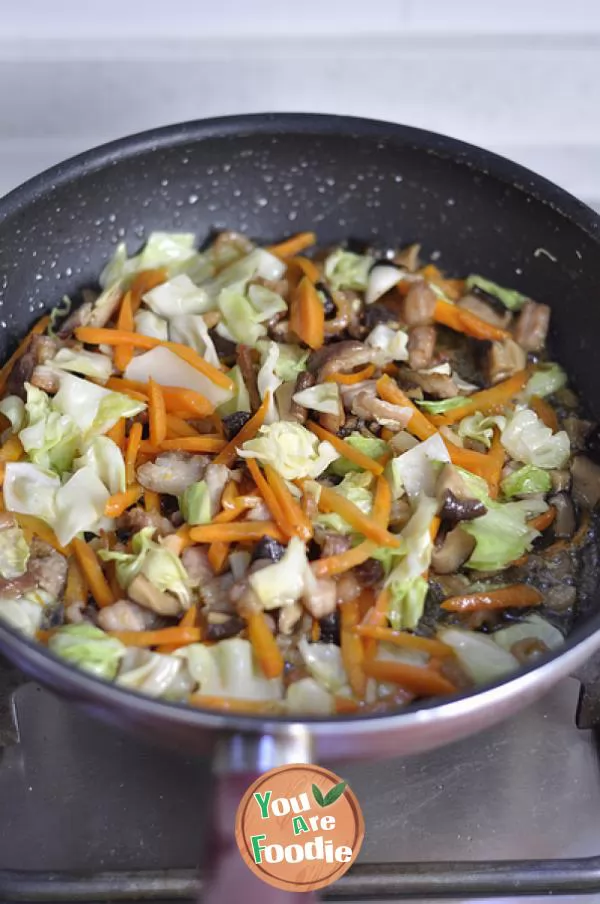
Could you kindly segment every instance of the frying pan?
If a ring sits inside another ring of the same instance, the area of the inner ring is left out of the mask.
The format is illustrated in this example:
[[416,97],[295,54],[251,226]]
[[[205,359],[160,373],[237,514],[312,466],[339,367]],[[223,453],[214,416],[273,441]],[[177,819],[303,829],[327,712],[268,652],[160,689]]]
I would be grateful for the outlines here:
[[[564,365],[592,415],[598,420],[600,405],[595,391],[600,333],[600,254],[599,219],[589,208],[544,179],[500,157],[449,138],[403,126],[346,117],[289,114],[232,117],[182,124],[138,135],[100,147],[50,169],[9,194],[0,204],[0,354],[3,359],[42,311],[93,283],[117,241],[125,240],[133,252],[153,229],[192,231],[202,240],[214,229],[237,229],[265,243],[304,229],[315,230],[323,244],[349,239],[383,248],[421,241],[426,257],[435,252],[441,267],[453,273],[479,272],[552,305],[552,353]],[[595,549],[590,551],[581,576],[579,614],[574,630],[560,650],[496,684],[443,701],[410,706],[398,714],[297,720],[283,717],[223,714],[150,699],[102,682],[48,655],[44,649],[0,624],[0,650],[36,679],[104,718],[192,751],[215,750],[218,769],[250,775],[286,761],[416,753],[454,740],[500,720],[530,702],[588,658],[600,645]]]

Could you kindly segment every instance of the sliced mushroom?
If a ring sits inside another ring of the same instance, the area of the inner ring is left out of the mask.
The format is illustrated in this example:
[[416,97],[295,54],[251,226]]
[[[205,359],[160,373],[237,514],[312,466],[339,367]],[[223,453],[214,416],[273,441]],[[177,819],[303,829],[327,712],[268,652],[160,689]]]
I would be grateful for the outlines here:
[[245,411],[239,411],[223,417],[222,421],[225,434],[227,440],[230,440],[234,438],[251,417],[250,413]]
[[576,520],[574,508],[571,498],[567,493],[563,492],[550,497],[549,503],[555,507],[556,511],[556,516],[553,525],[554,533],[555,537],[568,539],[573,536],[576,528]]
[[210,460],[207,456],[195,455],[179,452],[170,452],[159,455],[154,462],[147,462],[137,469],[137,480],[146,489],[159,493],[164,493],[176,496],[181,495],[187,487],[201,479]]
[[427,283],[423,280],[413,283],[404,300],[402,307],[402,313],[405,323],[409,326],[424,326],[433,323],[435,307],[437,302],[436,296]]
[[72,335],[75,329],[81,326],[85,326],[89,323],[92,313],[94,304],[96,299],[92,300],[84,299],[84,302],[80,305],[65,319],[58,332],[58,338],[65,339]]
[[97,623],[104,631],[141,631],[149,629],[156,620],[151,611],[129,600],[121,599],[111,605],[99,610],[97,617]]
[[526,351],[512,339],[492,342],[487,358],[487,369],[490,383],[494,384],[502,381],[525,368],[527,361]]
[[236,614],[221,613],[213,611],[208,613],[206,620],[206,640],[214,642],[236,636],[247,626],[245,620]]
[[365,392],[374,397],[377,395],[377,380],[365,380],[355,384],[344,385],[340,385],[340,391],[343,403],[346,411],[351,411],[353,401],[360,393]]
[[127,591],[129,598],[144,608],[148,609],[162,616],[176,616],[181,613],[182,607],[178,599],[173,595],[169,593],[161,591],[154,585],[142,574],[138,574],[130,584]]
[[406,268],[409,272],[414,273],[419,269],[420,265],[419,255],[421,250],[421,244],[414,243],[404,248],[393,257],[393,262],[398,265]]
[[485,505],[480,501],[476,499],[466,499],[457,497],[451,490],[446,489],[443,494],[439,516],[444,520],[456,523],[460,521],[467,521],[476,519],[486,514],[487,510]]
[[327,376],[336,372],[348,372],[372,362],[375,354],[376,350],[360,342],[353,340],[346,340],[325,346],[311,354],[308,360],[307,369],[312,373],[316,374],[316,383],[325,382]]
[[374,421],[393,430],[398,430],[406,427],[412,416],[412,408],[396,405],[382,400],[364,390],[353,399],[351,410],[355,415],[368,421]]
[[563,426],[568,435],[572,452],[585,451],[588,438],[594,427],[594,425],[591,421],[573,416],[563,418]]
[[336,434],[341,430],[345,422],[345,411],[341,399],[338,393],[338,409],[336,413],[329,413],[321,412],[318,417],[320,425],[331,433]]
[[[309,388],[315,385],[316,379],[314,374],[307,371],[303,371],[297,376],[294,388],[294,394]],[[293,397],[290,406],[290,416],[296,421],[301,424],[305,424],[308,414],[308,410],[303,406],[293,401]]]
[[600,467],[585,456],[579,455],[573,459],[571,466],[571,470],[573,481],[573,495],[576,502],[590,509],[594,508],[600,500]]
[[409,330],[407,347],[408,351],[408,359],[410,368],[417,371],[427,368],[432,364],[435,352],[436,336],[437,334],[434,325],[416,326]]
[[406,368],[401,368],[398,374],[398,381],[402,388],[408,390],[412,387],[418,387],[427,395],[438,399],[453,398],[459,394],[459,389],[452,376],[440,373],[422,373]]
[[552,488],[554,492],[559,493],[569,490],[571,485],[571,473],[567,468],[549,471],[552,483]]
[[237,346],[237,354],[236,358],[237,364],[240,369],[245,385],[248,392],[252,411],[256,411],[260,406],[261,400],[257,384],[257,372],[254,365],[252,349],[248,346],[241,344]]
[[474,294],[469,294],[464,296],[457,302],[457,306],[466,310],[492,325],[505,330],[511,322],[512,316],[510,312],[501,303],[495,304]]
[[35,536],[30,546],[30,556],[27,568],[27,573],[33,580],[36,587],[45,591],[57,600],[61,597],[66,583],[67,575],[67,559],[48,544]]
[[255,545],[253,552],[253,561],[264,559],[268,560],[269,564],[279,561],[285,553],[286,547],[278,541],[273,538],[265,536]]
[[527,351],[539,351],[544,347],[549,327],[551,308],[545,304],[541,304],[528,300],[523,306],[517,322],[514,334],[516,342]]
[[450,574],[456,572],[469,558],[475,547],[476,540],[459,526],[457,526],[446,534],[440,546],[434,546],[431,562],[433,570],[440,574]]

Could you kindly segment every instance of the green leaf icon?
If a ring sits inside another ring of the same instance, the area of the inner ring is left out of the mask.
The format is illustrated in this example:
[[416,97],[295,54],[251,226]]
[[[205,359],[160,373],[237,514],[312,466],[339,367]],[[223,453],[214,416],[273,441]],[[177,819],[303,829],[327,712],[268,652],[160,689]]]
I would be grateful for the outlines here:
[[331,805],[337,801],[342,795],[347,785],[347,781],[343,781],[330,789],[325,796],[322,806],[326,807]]
[[324,807],[325,805],[325,801],[321,791],[316,785],[317,784],[312,784],[312,793],[315,800],[319,806]]

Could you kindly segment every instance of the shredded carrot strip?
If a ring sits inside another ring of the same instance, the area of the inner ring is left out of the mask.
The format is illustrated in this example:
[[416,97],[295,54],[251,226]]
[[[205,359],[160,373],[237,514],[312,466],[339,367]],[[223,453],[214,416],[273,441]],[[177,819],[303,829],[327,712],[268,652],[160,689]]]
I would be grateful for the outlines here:
[[18,513],[12,513],[15,519],[25,534],[26,539],[30,544],[32,536],[37,536],[63,555],[68,556],[71,550],[71,545],[63,547],[50,527],[43,521],[35,516]]
[[360,708],[360,704],[356,701],[349,697],[346,697],[342,695],[334,695],[334,705],[336,714],[355,714]]
[[477,392],[465,398],[465,404],[459,408],[453,409],[440,416],[432,416],[432,422],[438,425],[451,425],[461,420],[466,416],[479,411],[484,414],[502,413],[512,402],[522,389],[529,376],[527,369],[518,372],[508,379],[495,385],[491,388]]
[[302,509],[300,504],[294,499],[281,476],[272,466],[265,464],[264,469],[268,483],[271,488],[288,527],[286,533],[290,531],[289,535],[295,535],[307,543],[313,536],[314,532],[313,525]]
[[557,512],[555,506],[549,506],[549,508],[544,512],[533,518],[527,522],[529,527],[542,532],[548,528],[555,520]]
[[377,548],[377,544],[372,541],[368,540],[361,543],[355,547],[342,553],[319,559],[312,564],[312,569],[317,578],[329,577],[344,573],[354,567],[363,563],[373,555]]
[[369,471],[377,476],[382,474],[384,469],[383,465],[379,462],[365,455],[344,440],[314,422],[310,422],[306,425],[320,440],[328,442],[343,456],[365,470]]
[[371,516],[374,521],[384,528],[388,527],[392,503],[392,493],[390,485],[382,474],[377,479]]
[[230,480],[227,484],[221,496],[221,506],[225,509],[234,507],[236,498],[238,493],[238,486],[234,480]]
[[131,485],[135,482],[136,468],[136,463],[142,436],[142,424],[136,421],[132,426],[128,437],[125,455],[126,481],[127,485]]
[[24,338],[8,360],[0,370],[0,393],[4,392],[8,378],[15,364],[25,353],[28,349],[33,335],[39,335],[45,331],[49,324],[50,320],[49,315],[44,315],[34,326]]
[[316,243],[316,234],[313,232],[304,232],[295,235],[279,243],[266,247],[270,253],[283,258],[292,257],[299,254],[306,249]]
[[[134,331],[134,323],[131,296],[131,292],[127,291],[123,297],[117,321],[117,329],[121,330]],[[126,369],[132,358],[134,353],[133,346],[122,345],[115,348],[113,359],[115,365],[118,370],[122,372]]]
[[364,698],[367,681],[363,666],[365,657],[362,639],[354,630],[360,621],[360,615],[358,602],[354,600],[340,604],[340,617],[341,623],[340,640],[342,661],[348,677],[348,681],[353,692],[359,698]]
[[237,496],[232,507],[223,510],[213,519],[213,523],[218,524],[222,524],[229,523],[235,520],[248,509],[254,507],[255,503],[259,501],[259,497],[249,496]]
[[320,273],[318,268],[312,260],[302,256],[295,256],[287,260],[287,265],[286,276],[293,288],[297,285],[302,277],[305,276],[314,284],[318,283],[320,279]]
[[529,402],[530,407],[538,416],[543,423],[555,433],[558,431],[559,427],[558,417],[553,407],[544,399],[538,396],[532,396]]
[[248,635],[251,645],[264,673],[267,678],[276,678],[282,674],[284,666],[283,656],[267,623],[263,611],[251,612],[247,617]]
[[134,484],[125,491],[114,494],[107,500],[104,512],[105,516],[111,518],[119,517],[124,511],[137,502],[144,492],[141,486]]
[[[185,388],[177,387],[169,387],[159,384],[164,398],[167,411],[176,414],[180,412],[185,412],[187,417],[192,416],[205,417],[213,413],[214,407],[202,394]],[[134,398],[144,401],[148,401],[149,389],[148,384],[116,377],[110,377],[106,384],[106,388],[127,394]]]
[[434,312],[434,319],[439,323],[461,333],[480,340],[501,341],[510,337],[510,333],[491,324],[467,310],[441,300],[437,300]]
[[115,598],[99,564],[95,551],[83,540],[77,537],[72,540],[72,548],[84,576],[85,581],[89,590],[100,608],[108,606],[115,602]]
[[366,660],[364,664],[364,670],[367,675],[374,678],[378,681],[396,683],[417,696],[435,696],[453,693],[456,689],[454,685],[435,670],[430,668],[392,661],[372,660]]
[[219,541],[226,542],[243,542],[258,541],[265,536],[269,536],[281,542],[285,542],[285,536],[273,521],[246,521],[238,523],[214,523],[210,525],[202,525],[191,528],[190,537],[195,543],[210,543]]
[[396,547],[400,546],[400,540],[373,520],[373,518],[366,515],[353,503],[330,487],[321,486],[319,495],[318,504],[319,509],[327,513],[333,512],[339,515],[355,529],[366,537],[386,547]]
[[106,433],[106,436],[118,445],[121,450],[124,448],[125,442],[126,422],[124,418],[120,418]]
[[223,542],[214,542],[209,545],[207,556],[209,563],[215,575],[220,575],[224,570],[229,554],[231,544]]
[[154,647],[164,644],[168,644],[179,647],[199,642],[201,638],[201,629],[197,627],[186,627],[177,626],[160,629],[144,631],[110,631],[106,633],[119,640],[128,647]]
[[161,508],[160,503],[160,495],[150,490],[144,489],[144,507],[147,512],[160,512]]
[[320,641],[321,633],[321,629],[319,620],[313,617],[311,625],[311,643],[317,643]]
[[67,580],[64,593],[64,602],[67,606],[73,603],[87,600],[87,590],[81,570],[75,558],[70,555],[68,562]]
[[132,313],[137,311],[141,303],[143,295],[147,292],[166,281],[168,276],[166,268],[159,268],[139,272],[134,278],[130,286],[130,290]]
[[150,438],[151,444],[160,445],[165,440],[167,427],[166,420],[166,412],[164,398],[160,388],[151,377],[149,383],[149,418]]
[[[453,300],[457,300],[464,294],[465,280],[459,279],[445,278],[439,268],[433,264],[428,264],[419,271],[421,276],[428,282],[432,283],[442,290],[446,296]],[[407,287],[410,288],[410,283],[407,283]]]
[[160,448],[166,450],[176,450],[192,452],[217,453],[222,451],[225,447],[226,441],[214,435],[203,435],[199,434],[194,436],[182,436],[170,439],[164,439],[160,444]]
[[490,496],[495,486],[495,494],[493,498],[497,495],[500,473],[502,465],[498,468],[499,456],[477,452],[466,448],[460,447],[453,443],[444,439],[445,444],[451,461],[455,466],[460,467],[486,480],[490,488]]
[[324,306],[314,285],[307,277],[303,277],[291,297],[289,321],[290,329],[298,336],[300,340],[313,349],[320,349],[324,342],[325,321]]
[[270,391],[266,390],[264,398],[260,406],[255,413],[229,442],[216,457],[215,463],[229,465],[233,462],[237,455],[237,449],[243,445],[243,443],[253,438],[256,434],[262,425],[268,409],[270,398]]
[[273,518],[283,532],[288,538],[293,535],[291,526],[285,513],[280,504],[272,487],[262,473],[255,459],[247,459],[245,463],[263,499]]
[[197,430],[187,423],[186,419],[177,416],[173,414],[166,414],[167,434],[167,439],[175,439],[179,437],[196,437],[201,435]]
[[536,589],[526,584],[516,584],[499,589],[455,596],[447,599],[440,605],[445,611],[460,612],[470,612],[482,610],[502,609],[516,607],[520,608],[539,605],[543,600],[543,595]]
[[170,536],[174,538],[178,544],[178,550],[172,549],[179,555],[185,549],[194,544],[190,536],[190,525],[184,524],[177,530],[175,534]]
[[453,656],[454,652],[453,648],[439,640],[423,637],[404,631],[400,631],[385,627],[374,625],[362,625],[358,624],[354,629],[360,636],[381,642],[389,643],[404,648],[418,650],[442,658]]
[[254,714],[259,713],[263,715],[267,713],[277,714],[281,708],[279,701],[270,701],[206,695],[196,693],[189,696],[187,702],[191,705],[202,708],[228,712],[237,712],[243,714]]
[[235,389],[234,383],[226,374],[207,362],[196,352],[188,346],[168,341],[164,341],[135,332],[106,328],[80,327],[75,330],[76,338],[85,343],[95,345],[104,344],[113,346],[130,345],[135,348],[148,350],[161,346],[170,350],[220,387],[231,391]]
[[[180,629],[194,628],[199,629],[198,620],[198,607],[194,602],[181,618],[177,627]],[[156,647],[156,652],[168,654],[173,652],[180,647],[180,643],[162,643]]]
[[377,390],[381,398],[390,403],[403,407],[410,408],[412,412],[411,418],[407,425],[406,429],[420,440],[425,440],[432,436],[436,433],[436,429],[428,419],[414,404],[388,375],[384,374],[377,382]]
[[0,448],[0,462],[6,463],[19,461],[23,455],[24,451],[21,441],[17,435],[11,435],[8,438]]
[[370,378],[375,371],[375,364],[368,364],[367,366],[360,370],[350,373],[335,372],[330,374],[325,378],[325,382],[333,382],[345,385],[352,385]]
[[502,471],[505,460],[505,451],[502,445],[500,431],[494,428],[493,437],[490,449],[487,455],[490,465],[490,469],[489,476],[486,478],[489,485],[491,498],[496,499],[499,493]]

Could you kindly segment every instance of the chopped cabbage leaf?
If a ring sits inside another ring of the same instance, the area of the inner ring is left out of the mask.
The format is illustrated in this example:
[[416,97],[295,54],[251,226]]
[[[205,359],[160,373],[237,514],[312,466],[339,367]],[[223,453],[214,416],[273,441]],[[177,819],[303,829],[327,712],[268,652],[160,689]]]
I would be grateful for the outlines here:
[[61,474],[70,469],[80,438],[80,431],[74,419],[66,413],[62,414],[55,410],[49,395],[26,382],[27,399],[25,406],[26,416],[25,425],[19,433],[19,438],[30,460],[41,467]]
[[198,392],[207,398],[212,404],[219,406],[228,401],[232,398],[234,392],[215,385],[212,380],[201,373],[169,349],[159,346],[140,355],[136,355],[129,364],[124,375],[127,379],[147,383],[150,378],[160,374],[160,385],[185,388]]
[[26,409],[24,401],[19,397],[15,395],[9,395],[0,401],[0,412],[10,421],[12,433],[18,433],[24,425],[26,418]]
[[337,384],[332,382],[315,385],[304,390],[294,393],[293,397],[293,401],[302,406],[309,409],[320,412],[335,415],[339,414],[341,403],[339,388]]
[[166,282],[159,285],[145,293],[143,300],[153,313],[168,320],[178,315],[188,315],[201,314],[214,309],[214,301],[205,290],[198,286],[185,274],[181,274]]
[[[284,382],[291,382],[296,380],[298,374],[306,370],[306,365],[310,352],[300,347],[299,345],[283,343],[279,345],[279,355],[275,367],[275,374]],[[262,353],[264,340],[259,340],[257,346]]]
[[265,286],[258,284],[253,284],[248,287],[248,299],[255,310],[258,318],[262,322],[270,320],[278,313],[287,312],[288,308],[287,302],[277,293]]
[[440,640],[453,648],[460,663],[475,684],[485,684],[496,680],[516,671],[519,667],[519,662],[511,653],[503,649],[490,637],[477,632],[455,628],[443,628],[438,631],[438,636]]
[[300,424],[289,422],[276,422],[261,427],[257,437],[244,443],[242,449],[237,451],[242,458],[256,458],[263,463],[271,464],[285,479],[290,480],[308,477],[317,478],[339,455],[330,442],[320,442],[316,436]]
[[378,353],[376,361],[379,366],[384,366],[393,361],[404,361],[408,360],[408,333],[401,329],[393,329],[389,326],[385,324],[378,324],[369,334],[364,341]]
[[439,415],[451,410],[462,407],[466,403],[467,399],[463,396],[458,396],[438,401],[422,400],[415,400],[417,405],[428,413],[434,415]]
[[137,691],[148,696],[172,700],[186,700],[193,687],[193,681],[190,675],[184,659],[176,655],[168,655],[151,652],[147,650],[129,648],[126,652],[116,679],[116,683],[126,688]]
[[544,397],[552,395],[564,387],[567,383],[567,377],[565,372],[557,363],[539,364],[534,373],[529,380],[525,387],[524,393],[527,400],[533,396]]
[[368,305],[372,304],[384,295],[405,278],[406,272],[391,263],[387,264],[381,263],[376,263],[369,272],[368,283],[365,294],[365,303]]
[[35,590],[17,598],[7,597],[0,597],[0,619],[14,629],[29,637],[34,637],[41,626],[43,617],[46,610],[55,604],[55,599],[45,591]]
[[53,524],[55,517],[55,504],[56,494],[60,486],[60,478],[52,472],[47,471],[34,464],[25,462],[11,462],[6,464],[3,490],[6,509],[17,513],[35,515],[49,524]]
[[512,473],[502,480],[501,485],[502,494],[506,497],[518,496],[524,496],[538,494],[544,494],[550,491],[552,484],[551,478],[547,471],[533,465],[525,465]]
[[134,318],[135,328],[138,333],[163,341],[167,341],[169,337],[169,328],[167,320],[159,316],[148,309],[142,308],[135,313]]
[[299,538],[292,537],[282,558],[277,562],[253,573],[249,577],[250,585],[264,609],[269,610],[289,605],[299,600],[314,583],[314,579],[308,563],[305,546]]
[[267,281],[276,281],[282,278],[286,270],[286,264],[274,255],[263,248],[255,248],[247,254],[221,270],[217,276],[203,284],[203,288],[215,299],[223,289],[230,288],[235,285],[238,291],[244,293],[250,280],[259,277]]
[[119,640],[108,635],[98,628],[90,624],[68,624],[60,627],[53,632],[48,641],[48,647],[53,653],[71,664],[96,676],[110,681],[116,676],[121,660],[125,654],[126,648]]
[[570,444],[568,435],[564,430],[553,434],[552,430],[544,424],[534,411],[526,408],[515,413],[508,421],[501,435],[501,443],[514,460],[546,469],[562,468],[566,465],[570,454]]
[[[114,255],[104,268],[100,276],[100,285],[104,288],[122,279],[127,279],[144,270],[165,267],[170,274],[174,274],[194,266],[195,270],[206,271],[205,276],[209,276],[213,269],[207,258],[194,249],[195,237],[192,233],[170,233],[157,231],[150,234],[142,251],[128,259],[126,244],[122,242],[118,245]],[[205,258],[205,267],[198,266]]]
[[9,580],[16,578],[24,574],[27,568],[30,551],[23,532],[19,526],[0,529],[0,574],[4,579]]
[[205,479],[192,484],[186,488],[182,496],[179,501],[181,512],[186,522],[191,525],[198,525],[210,523],[212,515],[211,510],[211,502],[208,485]]
[[287,690],[285,700],[285,707],[290,714],[329,715],[335,713],[335,701],[333,696],[313,678],[303,678],[290,684]]
[[437,509],[437,503],[435,499],[422,495],[411,518],[400,534],[401,546],[396,552],[399,559],[387,577],[385,584],[390,593],[388,616],[391,626],[397,629],[415,627],[422,615],[428,586],[423,574],[427,572],[430,564],[433,545],[430,528]]
[[269,405],[263,423],[270,424],[277,420],[279,415],[275,399],[275,393],[283,381],[277,376],[275,371],[280,352],[280,346],[275,342],[268,342],[263,346],[262,359],[262,364],[257,375],[257,386],[260,397],[264,399],[268,390],[270,393]]
[[169,592],[177,596],[184,607],[188,607],[191,602],[190,586],[187,573],[179,558],[167,548],[152,539],[155,529],[149,526],[136,533],[131,540],[132,554],[115,550],[99,550],[98,555],[105,561],[115,561],[117,581],[126,590],[137,575],[142,574],[158,589],[164,592]]
[[220,360],[207,326],[201,315],[183,314],[171,318],[169,325],[169,331],[171,340],[178,343],[189,346],[193,349],[210,364],[220,369]]
[[549,650],[560,648],[565,641],[561,631],[535,612],[524,619],[524,620],[494,632],[491,637],[501,648],[510,652],[513,644],[523,640],[534,639],[542,641]]
[[512,311],[519,311],[527,300],[527,296],[524,295],[515,290],[504,288],[489,280],[477,274],[472,274],[467,277],[466,284],[467,291],[476,288],[497,298],[505,307]]
[[91,467],[87,466],[76,471],[56,492],[53,519],[50,523],[61,545],[66,546],[80,532],[97,532],[105,525],[104,512],[110,493],[95,471]]
[[298,642],[298,649],[310,674],[319,685],[331,693],[338,693],[347,683],[347,676],[343,665],[340,647],[335,644],[323,643],[311,643],[303,636]]
[[104,383],[108,380],[112,373],[113,368],[112,359],[107,355],[101,353],[82,350],[76,350],[65,347],[59,349],[50,363],[51,368],[83,375]]
[[60,388],[53,400],[53,408],[62,414],[67,415],[77,426],[81,432],[88,435],[105,433],[122,417],[129,418],[146,409],[146,404],[124,394],[108,390],[89,381],[65,372],[60,374]]
[[104,436],[95,436],[88,442],[82,452],[81,456],[74,461],[75,470],[85,467],[90,467],[106,487],[111,495],[126,491],[126,477],[125,464],[122,452],[118,445],[111,438]]
[[339,248],[327,257],[324,264],[324,274],[334,290],[341,289],[351,289],[363,292],[367,287],[370,269],[375,260],[370,255],[361,255]]
[[199,693],[211,696],[222,696],[240,699],[263,700],[277,700],[282,698],[282,683],[280,678],[267,679],[255,657],[250,642],[238,637],[222,640],[210,648],[202,644],[193,644],[179,650],[176,655],[186,660],[189,671]]
[[443,465],[450,462],[450,456],[445,444],[440,435],[436,433],[413,448],[392,459],[390,466],[392,478],[392,491],[395,498],[399,497],[404,490],[411,500],[415,500],[422,494],[429,496],[434,496],[436,482]]
[[[370,488],[373,481],[371,473],[364,471],[348,472],[340,483],[332,489],[343,496],[355,505],[365,514],[370,514],[373,503],[373,494]],[[353,529],[339,514],[332,513],[320,513],[314,516],[314,521],[326,529],[345,534],[351,533]],[[313,487],[309,485],[306,489],[311,492]],[[318,483],[314,489],[318,495]]]
[[234,413],[243,411],[247,412],[251,412],[249,393],[239,366],[236,365],[228,371],[228,377],[233,381],[235,388],[233,396],[218,406],[219,414],[224,417]]
[[267,331],[265,325],[261,322],[256,310],[237,285],[232,287],[223,289],[219,295],[219,307],[223,318],[216,328],[216,332],[222,337],[238,343],[254,346],[259,340],[265,336]]
[[490,448],[493,438],[493,431],[496,426],[501,432],[506,424],[506,418],[502,416],[485,416],[480,412],[475,412],[474,414],[466,417],[461,420],[458,425],[458,435],[463,439],[468,439],[483,444],[486,448]]
[[[354,433],[344,439],[346,442],[358,451],[374,459],[378,459],[386,453],[388,449],[387,442],[376,437],[367,437],[358,433]],[[338,476],[343,476],[349,472],[361,470],[360,466],[344,457],[340,457],[330,465],[330,470]]]

